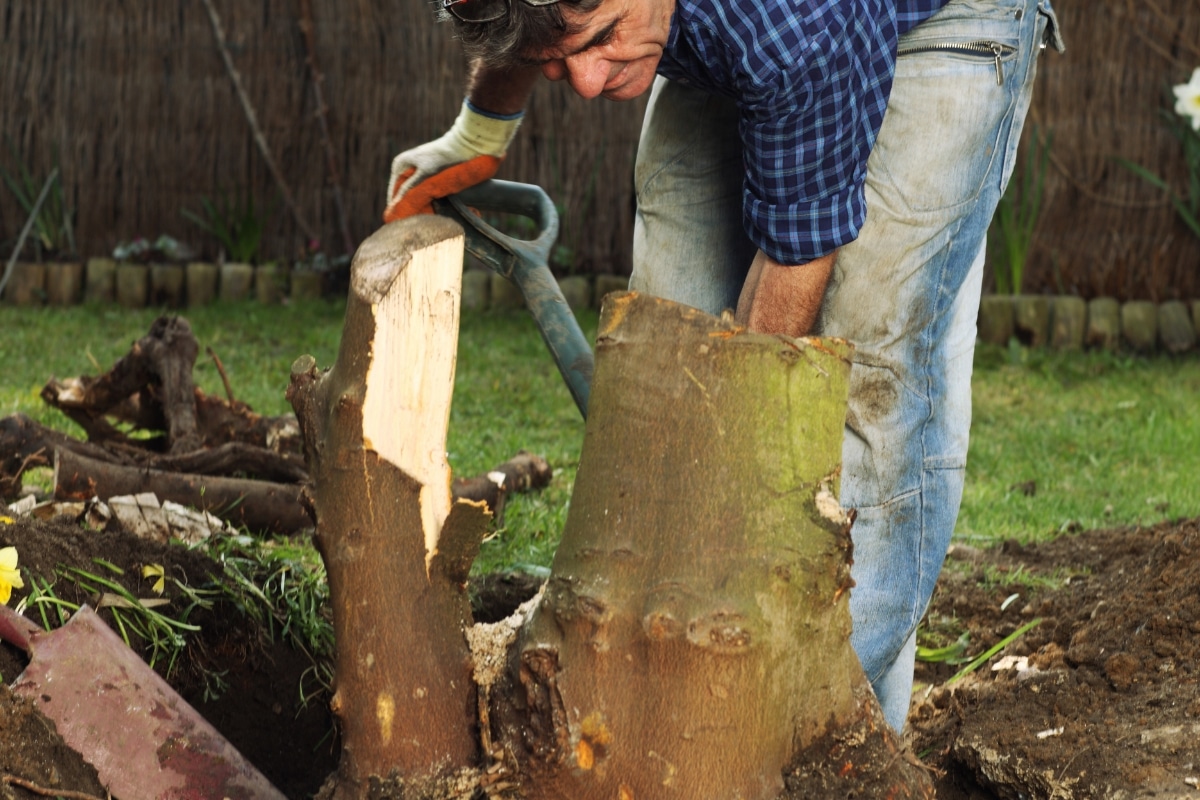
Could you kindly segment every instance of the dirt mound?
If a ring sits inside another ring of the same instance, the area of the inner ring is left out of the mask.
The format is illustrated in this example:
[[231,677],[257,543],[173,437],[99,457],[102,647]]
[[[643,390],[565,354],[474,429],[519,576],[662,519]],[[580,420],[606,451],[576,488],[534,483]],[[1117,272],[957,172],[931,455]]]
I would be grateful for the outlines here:
[[[1197,797],[1200,757],[1200,520],[1155,526],[1091,532],[1025,548],[1013,542],[984,553],[957,548],[942,578],[926,621],[933,627],[962,627],[970,632],[971,653],[979,652],[1037,618],[1042,621],[981,669],[950,687],[940,686],[952,668],[921,666],[917,678],[937,687],[917,694],[910,720],[915,751],[930,765],[944,771],[938,797],[1081,798]],[[1009,669],[991,669],[1006,655]]]
[[[201,631],[187,634],[187,644],[171,666],[164,656],[154,666],[170,685],[287,796],[300,798],[312,795],[337,764],[338,744],[326,697],[300,698],[301,675],[313,664],[307,656],[280,641],[273,641],[234,601],[216,595],[210,608],[195,607],[186,618]],[[221,565],[199,551],[145,540],[120,531],[90,531],[64,519],[48,521],[23,518],[10,525],[0,525],[0,546],[17,546],[23,575],[39,575],[52,583],[52,593],[66,603],[97,605],[98,597],[60,574],[73,568],[121,585],[137,598],[157,598],[153,578],[143,578],[142,567],[153,563],[191,589],[211,589],[223,573]],[[80,770],[78,756],[61,744],[52,723],[0,685],[0,709],[23,728],[0,724],[0,769],[6,775],[30,781],[40,787],[91,792],[99,786],[90,767]],[[0,675],[7,684],[23,670],[27,659],[19,649],[0,643]],[[175,582],[167,581],[162,595],[175,615],[190,602]],[[131,644],[149,662],[149,644],[130,632]],[[26,793],[14,782],[14,797],[36,797],[37,793]],[[100,616],[112,624],[112,609],[103,609]]]

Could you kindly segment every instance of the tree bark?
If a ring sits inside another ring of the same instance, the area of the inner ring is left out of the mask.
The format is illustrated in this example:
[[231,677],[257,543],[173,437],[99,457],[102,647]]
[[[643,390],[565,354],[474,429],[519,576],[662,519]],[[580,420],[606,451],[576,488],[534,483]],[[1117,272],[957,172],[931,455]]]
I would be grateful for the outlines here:
[[334,797],[364,797],[372,779],[399,775],[410,781],[441,777],[474,763],[476,756],[476,700],[464,630],[471,617],[465,582],[490,518],[483,503],[452,502],[445,443],[456,353],[463,244],[462,228],[445,219],[425,217],[387,224],[361,245],[353,261],[343,338],[336,364],[326,373],[319,372],[310,356],[296,361],[288,394],[300,420],[313,487],[311,502],[317,525],[316,542],[326,564],[338,644],[333,709],[342,722],[343,749]]

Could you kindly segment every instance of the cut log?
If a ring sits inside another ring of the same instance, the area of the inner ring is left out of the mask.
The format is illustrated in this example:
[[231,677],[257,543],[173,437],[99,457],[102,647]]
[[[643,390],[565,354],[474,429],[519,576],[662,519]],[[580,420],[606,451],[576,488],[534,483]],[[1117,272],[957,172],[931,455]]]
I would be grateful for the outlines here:
[[[102,446],[74,438],[44,426],[25,415],[15,414],[0,420],[0,498],[15,498],[21,493],[23,472],[34,468],[55,466],[55,453],[65,453],[67,478],[58,489],[64,497],[80,497],[92,487],[101,493],[152,477],[156,486],[145,489],[152,492],[161,487],[177,493],[174,501],[203,509],[211,477],[244,476],[225,484],[233,496],[243,498],[226,518],[235,525],[250,520],[275,520],[273,532],[288,535],[313,527],[308,513],[295,512],[279,516],[279,496],[299,498],[308,474],[299,457],[236,441],[179,455],[162,454],[110,442]],[[512,493],[543,489],[553,476],[550,466],[543,458],[523,451],[479,477],[455,479],[452,485],[453,498],[486,503],[499,524],[507,498]],[[296,484],[286,489],[276,484]],[[266,508],[253,508],[262,501]]]
[[5,454],[0,461],[0,497],[12,496],[20,487],[20,476],[27,469],[53,465],[54,452],[61,449],[99,461],[126,466],[177,472],[189,472],[201,475],[230,476],[239,472],[263,480],[279,482],[303,482],[308,476],[300,456],[283,454],[244,442],[231,442],[208,449],[174,455],[157,453],[121,443],[106,442],[103,446],[79,440],[44,426],[23,414],[0,418],[0,453]]
[[57,450],[54,468],[54,497],[58,500],[84,500],[152,492],[160,499],[206,511],[237,526],[243,526],[251,530],[287,535],[312,526],[301,502],[301,485],[181,473],[121,465],[89,458],[64,448]]
[[552,470],[547,460],[521,450],[516,456],[483,475],[467,478],[456,478],[451,486],[454,499],[471,500],[485,503],[492,514],[496,527],[503,524],[503,513],[508,495],[514,492],[525,492],[546,487],[552,478]]

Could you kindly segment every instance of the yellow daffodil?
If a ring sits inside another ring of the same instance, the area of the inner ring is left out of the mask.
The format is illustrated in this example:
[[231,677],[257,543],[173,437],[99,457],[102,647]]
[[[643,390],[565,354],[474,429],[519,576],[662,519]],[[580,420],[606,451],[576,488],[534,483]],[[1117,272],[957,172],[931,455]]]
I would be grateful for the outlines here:
[[1182,116],[1189,117],[1194,130],[1200,131],[1200,66],[1194,70],[1189,82],[1172,87],[1176,97],[1175,112]]
[[154,592],[161,595],[165,587],[165,574],[163,565],[153,564],[148,564],[143,566],[142,571],[143,578],[158,577],[152,588]]
[[8,547],[0,548],[0,603],[7,604],[10,598],[12,589],[21,589],[24,585],[17,567],[18,555],[16,547]]

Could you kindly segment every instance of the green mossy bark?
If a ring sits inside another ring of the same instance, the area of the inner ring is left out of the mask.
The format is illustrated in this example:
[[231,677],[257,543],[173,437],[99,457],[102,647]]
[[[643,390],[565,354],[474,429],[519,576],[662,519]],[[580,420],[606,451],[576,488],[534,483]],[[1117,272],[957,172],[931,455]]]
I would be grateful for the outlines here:
[[[626,293],[607,298],[596,347],[596,368],[585,439],[569,515],[542,603],[522,633],[512,682],[520,708],[497,711],[511,748],[524,753],[527,798],[643,798],[663,796],[773,798],[781,794],[784,767],[795,752],[853,715],[864,678],[848,642],[849,520],[835,503],[850,366],[848,344],[834,340],[798,340],[751,334],[734,324],[664,300]],[[522,730],[521,713],[533,721]]]

